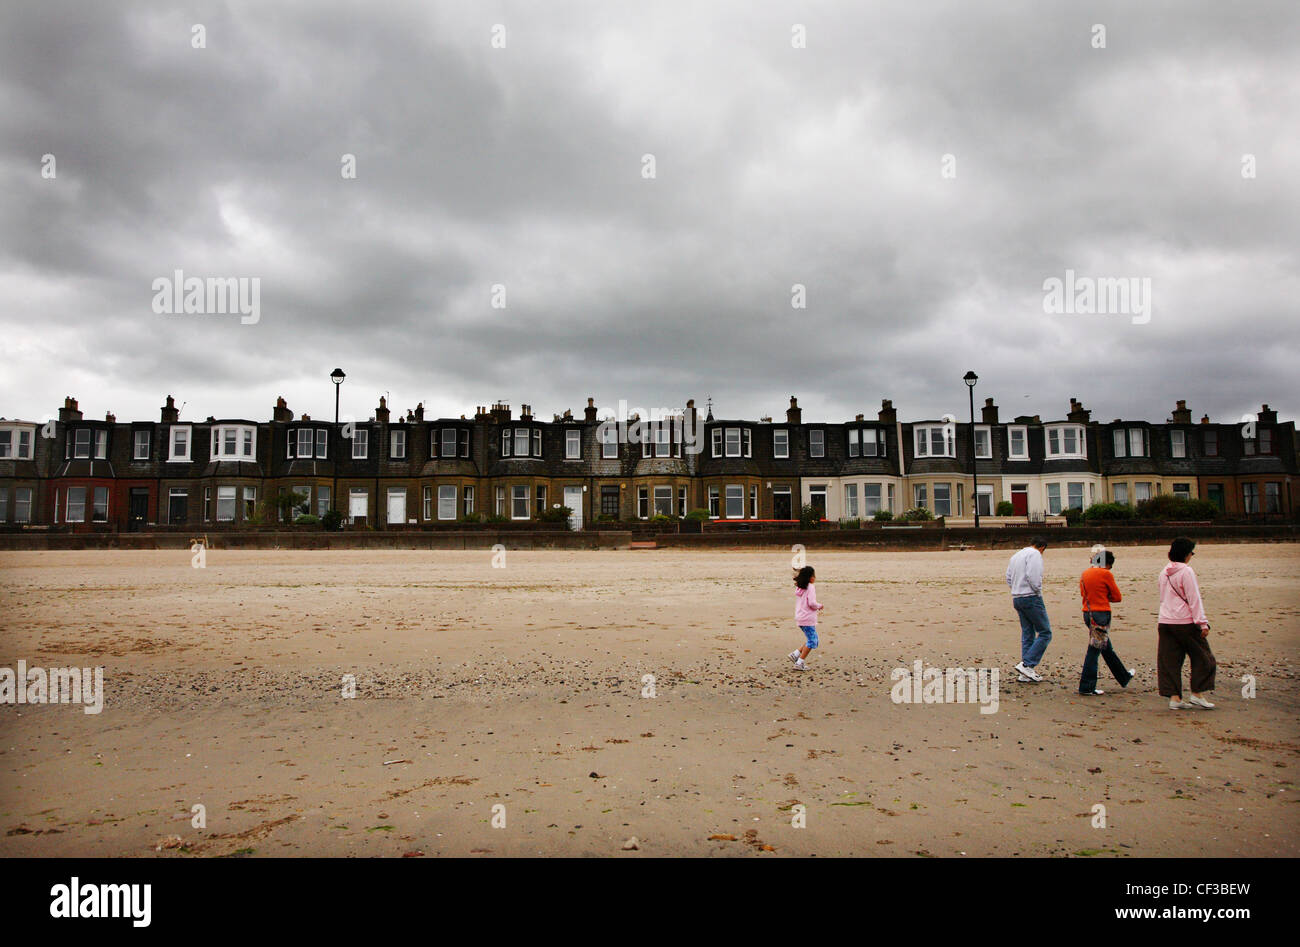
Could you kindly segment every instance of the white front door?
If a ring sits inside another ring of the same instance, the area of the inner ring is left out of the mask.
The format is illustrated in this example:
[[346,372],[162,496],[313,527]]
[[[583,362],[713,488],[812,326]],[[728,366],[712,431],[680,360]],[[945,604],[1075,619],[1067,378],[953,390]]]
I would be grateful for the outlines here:
[[387,497],[387,523],[404,525],[406,521],[406,490],[402,488],[390,488]]
[[365,490],[351,490],[349,501],[349,517],[352,521],[358,518],[366,518],[368,514],[368,496]]
[[565,506],[571,509],[570,526],[572,530],[581,530],[583,521],[583,507],[582,503],[583,493],[581,487],[565,486],[563,492],[563,502]]

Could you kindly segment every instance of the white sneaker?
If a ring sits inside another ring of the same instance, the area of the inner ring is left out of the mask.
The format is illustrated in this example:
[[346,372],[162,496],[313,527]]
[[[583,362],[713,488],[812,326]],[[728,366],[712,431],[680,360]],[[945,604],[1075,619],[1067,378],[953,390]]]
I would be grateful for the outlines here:
[[799,660],[799,654],[797,650],[791,652],[788,656],[792,662],[797,664]]
[[1104,691],[1097,689],[1090,691],[1081,691],[1080,694],[1082,696],[1100,696],[1104,695]]
[[1036,683],[1035,679],[1027,676],[1023,674],[1020,674],[1017,679],[1019,683]]
[[1188,704],[1196,706],[1205,709],[1214,709],[1215,705],[1209,701],[1201,697],[1193,695],[1188,699]]
[[795,661],[795,668],[801,671],[805,671],[808,669],[805,662],[801,659]]
[[1043,678],[1032,668],[1027,667],[1021,662],[1014,667],[1022,675],[1028,677],[1035,682],[1042,682]]
[[1192,705],[1190,703],[1175,699],[1170,699],[1169,708],[1175,710],[1190,709]]

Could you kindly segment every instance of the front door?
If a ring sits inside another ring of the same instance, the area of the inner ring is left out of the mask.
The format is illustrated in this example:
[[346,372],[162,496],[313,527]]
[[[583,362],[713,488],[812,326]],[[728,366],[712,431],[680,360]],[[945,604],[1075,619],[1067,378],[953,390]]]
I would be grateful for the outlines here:
[[583,518],[583,507],[582,502],[583,494],[581,486],[565,486],[563,492],[563,504],[571,510],[570,520],[570,529],[575,530],[582,530]]
[[777,520],[788,520],[792,519],[791,501],[791,492],[787,489],[773,492],[773,518]]
[[810,504],[815,511],[819,520],[825,519],[827,506],[826,499],[826,489],[823,485],[818,487],[813,487],[810,492]]
[[350,492],[349,501],[349,520],[355,523],[358,520],[365,522],[368,514],[368,496],[366,490],[360,490],[354,489]]
[[148,513],[148,488],[131,488],[129,497],[128,531],[138,531],[145,523]]
[[1028,516],[1028,510],[1027,485],[1012,485],[1011,490],[1011,499],[1013,507],[1013,513],[1017,516]]
[[406,490],[402,488],[390,488],[387,497],[387,524],[392,525],[405,525],[406,519]]

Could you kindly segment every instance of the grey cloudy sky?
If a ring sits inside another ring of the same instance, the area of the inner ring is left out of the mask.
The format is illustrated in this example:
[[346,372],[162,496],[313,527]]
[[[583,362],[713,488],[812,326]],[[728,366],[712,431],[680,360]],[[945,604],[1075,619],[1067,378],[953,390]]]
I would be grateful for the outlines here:
[[[45,1],[0,10],[0,346],[4,351],[0,415],[43,420],[72,393],[89,416],[154,419],[166,393],[187,404],[183,417],[267,417],[278,394],[298,413],[332,416],[331,369],[344,367],[343,412],[367,417],[386,390],[392,407],[455,416],[499,398],[546,415],[586,403],[672,407],[711,396],[720,417],[778,416],[796,393],[808,419],[845,420],[891,397],[905,420],[966,413],[965,370],[1010,414],[1062,417],[1076,395],[1100,418],[1164,418],[1177,398],[1221,421],[1269,403],[1288,419],[1299,414],[1300,232],[1300,5],[1277,2],[766,2],[70,3]],[[154,313],[152,281],[180,269],[188,276],[260,278],[260,322],[242,326],[238,315]],[[1043,282],[1070,269],[1085,276],[1150,278],[1154,305],[1146,325],[1123,314],[1045,314]],[[807,309],[791,309],[794,283],[807,286]],[[341,176],[341,155],[356,155],[356,179]],[[495,283],[506,286],[506,309],[490,306]],[[203,24],[207,48],[192,48],[193,25]],[[806,49],[792,46],[793,25],[805,26]],[[655,155],[656,177],[642,177],[644,154]],[[54,179],[41,176],[44,154],[57,160]],[[943,155],[955,156],[955,178],[941,175]],[[505,26],[505,48],[492,48],[494,25]],[[1094,48],[1094,24],[1105,25],[1105,48]],[[1258,176],[1242,177],[1248,153]]]

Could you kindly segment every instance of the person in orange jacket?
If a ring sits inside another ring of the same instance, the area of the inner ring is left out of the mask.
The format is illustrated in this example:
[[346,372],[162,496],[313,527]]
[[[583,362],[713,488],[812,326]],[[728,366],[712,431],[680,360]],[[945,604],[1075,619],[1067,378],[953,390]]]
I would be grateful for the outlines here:
[[1091,566],[1081,574],[1080,587],[1084,623],[1091,631],[1094,627],[1107,632],[1107,643],[1101,651],[1093,645],[1091,635],[1085,656],[1080,680],[1079,693],[1085,696],[1099,696],[1105,692],[1097,690],[1098,658],[1103,656],[1108,667],[1121,687],[1126,687],[1135,675],[1123,665],[1109,640],[1109,632],[1111,625],[1111,604],[1122,601],[1121,593],[1111,571],[1115,558],[1113,553],[1100,547],[1094,547]]

